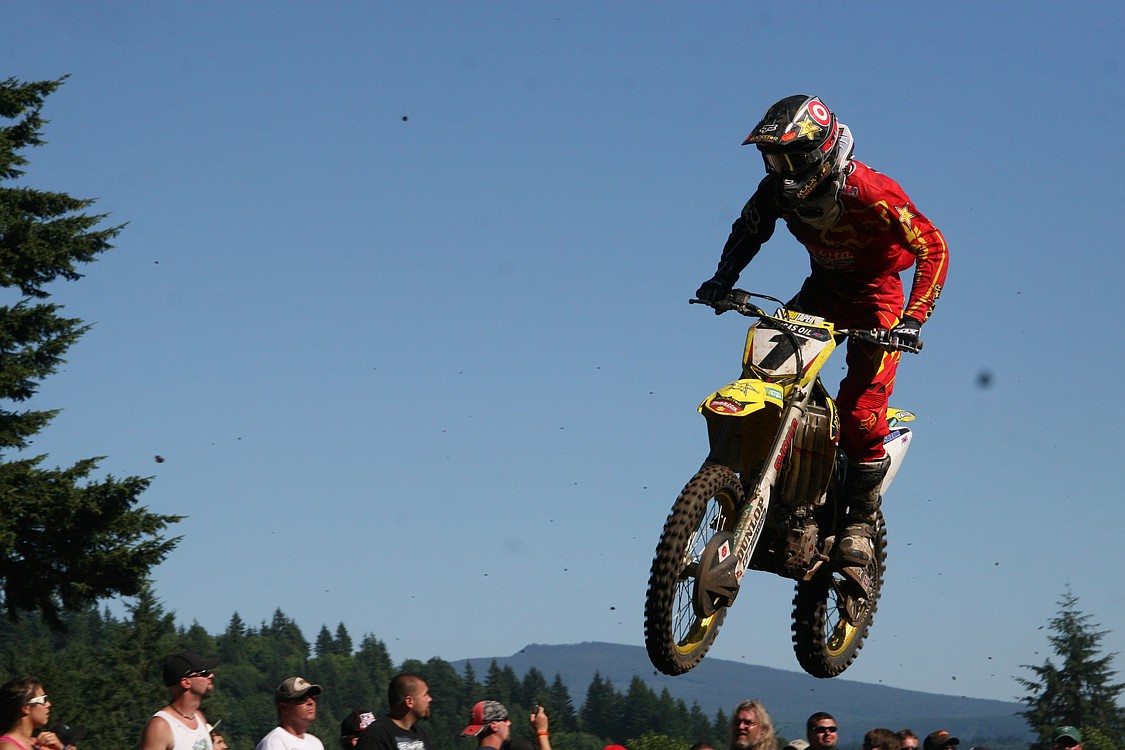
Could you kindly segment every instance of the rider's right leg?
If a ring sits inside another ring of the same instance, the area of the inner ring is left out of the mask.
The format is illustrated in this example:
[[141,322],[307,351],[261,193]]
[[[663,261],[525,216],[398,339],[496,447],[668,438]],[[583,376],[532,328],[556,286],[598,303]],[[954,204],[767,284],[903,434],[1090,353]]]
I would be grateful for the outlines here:
[[847,565],[865,566],[872,561],[874,554],[874,540],[878,513],[881,502],[881,486],[890,466],[890,457],[885,455],[882,459],[870,462],[849,462],[844,485],[844,493],[847,500],[846,529],[837,549],[840,561]]

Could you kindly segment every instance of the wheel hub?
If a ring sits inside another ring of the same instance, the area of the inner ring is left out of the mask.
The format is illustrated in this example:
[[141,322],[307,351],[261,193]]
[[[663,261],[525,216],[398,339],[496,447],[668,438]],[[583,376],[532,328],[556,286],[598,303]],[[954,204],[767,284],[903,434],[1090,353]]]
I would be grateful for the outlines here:
[[693,608],[696,615],[701,618],[711,617],[719,608],[731,606],[738,592],[740,583],[736,574],[737,564],[737,557],[734,553],[734,535],[726,531],[719,531],[709,540],[698,561],[698,569],[693,594]]

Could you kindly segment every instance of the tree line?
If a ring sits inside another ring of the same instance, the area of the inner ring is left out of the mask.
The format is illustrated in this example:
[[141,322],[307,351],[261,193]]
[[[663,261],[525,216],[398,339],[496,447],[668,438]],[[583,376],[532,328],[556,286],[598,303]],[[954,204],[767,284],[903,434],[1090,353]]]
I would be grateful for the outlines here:
[[386,687],[398,671],[422,674],[435,698],[432,718],[424,725],[436,750],[468,750],[475,742],[459,737],[473,703],[485,698],[504,702],[513,717],[513,735],[530,736],[529,724],[520,720],[538,703],[549,713],[554,750],[599,750],[611,742],[640,750],[685,750],[697,740],[724,747],[729,717],[721,710],[709,718],[696,703],[690,707],[664,690],[658,695],[637,676],[624,690],[596,674],[577,704],[557,673],[550,678],[534,667],[518,676],[510,666],[467,664],[461,672],[442,659],[392,661],[384,643],[373,634],[364,634],[357,644],[342,623],[333,630],[323,625],[311,644],[296,624],[278,608],[270,621],[251,626],[235,612],[223,633],[211,634],[197,623],[178,627],[151,591],[144,591],[120,618],[93,606],[58,614],[59,623],[49,622],[43,614],[29,614],[17,620],[0,619],[0,681],[29,674],[41,678],[52,701],[51,721],[89,729],[81,750],[116,750],[137,746],[144,723],[168,698],[160,676],[164,656],[185,649],[219,659],[214,695],[201,706],[210,723],[220,721],[232,750],[249,750],[277,723],[272,691],[283,679],[297,674],[324,687],[312,731],[330,748],[335,747],[341,720],[355,708],[386,713]]

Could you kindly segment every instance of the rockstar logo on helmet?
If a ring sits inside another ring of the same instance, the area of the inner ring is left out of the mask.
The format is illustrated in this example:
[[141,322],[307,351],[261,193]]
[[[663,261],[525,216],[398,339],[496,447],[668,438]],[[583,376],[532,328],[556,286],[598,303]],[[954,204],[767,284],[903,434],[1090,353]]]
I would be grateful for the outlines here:
[[798,123],[800,130],[799,136],[808,138],[809,140],[813,140],[815,135],[821,131],[820,127],[814,124],[812,120],[807,116]]

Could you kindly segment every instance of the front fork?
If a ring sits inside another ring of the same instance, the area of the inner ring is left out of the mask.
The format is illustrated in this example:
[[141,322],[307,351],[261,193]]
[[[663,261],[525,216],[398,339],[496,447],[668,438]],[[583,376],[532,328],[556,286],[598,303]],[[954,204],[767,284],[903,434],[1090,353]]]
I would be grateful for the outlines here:
[[[744,460],[732,461],[735,456],[744,456],[747,448],[739,444],[747,439],[736,429],[728,433],[724,423],[748,418],[744,417],[711,417],[719,422],[712,429],[712,450],[708,460],[723,463],[738,468],[746,489],[746,497],[729,543],[735,559],[734,580],[740,582],[761,537],[770,505],[772,489],[776,486],[782,469],[794,445],[796,435],[811,395],[811,390],[796,393],[782,411],[778,429],[768,451],[761,460],[748,465]],[[751,471],[757,472],[747,485],[747,474]],[[742,440],[731,440],[736,435]]]

